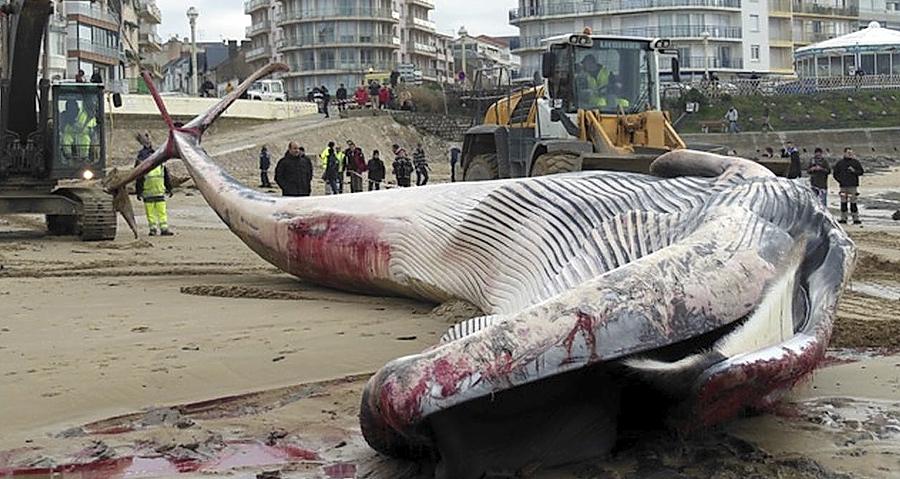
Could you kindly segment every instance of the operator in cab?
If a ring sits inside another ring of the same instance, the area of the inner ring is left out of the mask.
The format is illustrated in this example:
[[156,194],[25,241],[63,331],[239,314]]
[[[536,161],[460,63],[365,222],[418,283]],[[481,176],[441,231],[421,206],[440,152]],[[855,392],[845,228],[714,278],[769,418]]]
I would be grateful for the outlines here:
[[84,109],[84,106],[74,99],[69,98],[65,104],[65,111],[60,113],[61,131],[61,146],[63,157],[77,162],[92,158],[91,150],[93,143],[94,131],[97,125],[97,121],[95,117]]
[[618,82],[616,77],[606,66],[599,63],[594,54],[590,53],[582,59],[577,82],[578,88],[586,93],[582,96],[585,100],[582,106],[590,108],[605,109],[611,105],[618,107],[627,108],[631,103],[620,95],[623,91],[622,84]]

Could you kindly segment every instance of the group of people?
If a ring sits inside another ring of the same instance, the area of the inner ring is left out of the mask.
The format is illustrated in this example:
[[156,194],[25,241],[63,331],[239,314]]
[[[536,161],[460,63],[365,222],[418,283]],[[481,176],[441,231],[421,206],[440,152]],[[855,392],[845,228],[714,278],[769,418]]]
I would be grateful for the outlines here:
[[[858,225],[862,224],[859,215],[858,203],[860,179],[864,174],[864,169],[851,147],[845,148],[841,159],[832,167],[824,154],[823,149],[816,147],[806,171],[810,179],[810,185],[818,195],[823,204],[827,206],[828,186],[828,177],[832,175],[839,185],[839,190],[841,214],[840,223],[844,224],[848,223],[848,216],[852,216],[853,224]],[[782,151],[781,157],[790,159],[790,164],[787,175],[789,179],[800,178],[802,170],[800,152],[792,142],[788,141]],[[765,156],[773,156],[772,148],[767,148]]]
[[[347,140],[345,148],[341,148],[332,140],[318,156],[322,173],[321,179],[325,184],[325,191],[327,195],[344,193],[345,178],[349,178],[350,193],[362,192],[367,182],[369,191],[380,190],[385,183],[387,171],[379,150],[374,150],[367,161],[364,151],[351,140]],[[283,196],[300,197],[311,195],[314,170],[313,161],[299,144],[293,141],[288,144],[288,150],[278,162],[275,169],[275,182],[282,191]],[[404,148],[394,143],[392,150],[394,157],[392,171],[398,187],[411,187],[412,173],[416,173],[416,186],[423,186],[428,183],[430,169],[425,151],[421,144],[417,144],[411,159]],[[260,186],[264,188],[272,188],[268,173],[272,162],[267,146],[263,146],[259,156]]]

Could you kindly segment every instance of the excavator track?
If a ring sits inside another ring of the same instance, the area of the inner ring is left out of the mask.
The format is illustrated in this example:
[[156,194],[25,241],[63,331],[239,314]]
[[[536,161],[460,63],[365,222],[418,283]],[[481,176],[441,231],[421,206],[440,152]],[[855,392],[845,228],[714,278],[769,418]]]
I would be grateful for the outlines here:
[[113,201],[111,196],[100,191],[88,190],[78,190],[75,194],[82,203],[82,214],[78,217],[79,235],[83,241],[107,241],[114,240],[116,236],[117,224],[116,213],[113,206]]

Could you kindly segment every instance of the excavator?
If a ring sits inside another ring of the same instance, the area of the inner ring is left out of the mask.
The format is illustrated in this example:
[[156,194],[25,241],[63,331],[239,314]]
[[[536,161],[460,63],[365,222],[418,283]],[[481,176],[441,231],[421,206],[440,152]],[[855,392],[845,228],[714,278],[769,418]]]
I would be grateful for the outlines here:
[[[2,53],[0,57],[0,215],[19,214],[45,214],[49,235],[76,235],[85,241],[113,240],[116,235],[116,219],[112,196],[104,192],[98,183],[104,176],[106,165],[106,138],[104,124],[104,85],[69,81],[51,81],[47,78],[49,42],[47,32],[53,8],[51,0],[14,0],[3,4],[0,20],[3,24]],[[39,64],[43,45],[43,77],[38,81]]]
[[[675,130],[667,112],[662,111],[659,74],[661,56],[670,56],[673,80],[680,81],[679,60],[668,39],[597,35],[586,29],[583,33],[546,38],[547,49],[542,56],[542,84],[517,90],[501,98],[488,107],[481,122],[466,132],[462,152],[463,179],[471,181],[538,176],[586,170],[606,170],[648,173],[650,165],[657,157],[672,150],[686,148],[685,143]],[[773,163],[765,165],[777,173],[787,166]]]

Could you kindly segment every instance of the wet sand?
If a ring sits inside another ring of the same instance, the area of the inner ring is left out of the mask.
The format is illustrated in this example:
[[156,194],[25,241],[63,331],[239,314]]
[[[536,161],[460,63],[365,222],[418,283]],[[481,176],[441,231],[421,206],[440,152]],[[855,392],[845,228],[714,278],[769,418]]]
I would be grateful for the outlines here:
[[[460,306],[431,311],[436,306],[400,299],[350,295],[304,284],[266,264],[230,234],[193,190],[181,190],[169,205],[177,237],[130,240],[122,223],[117,241],[87,245],[38,233],[39,217],[0,217],[0,471],[141,456],[158,458],[166,464],[196,464],[187,474],[229,474],[249,478],[264,470],[281,470],[283,477],[430,477],[428,467],[378,457],[361,439],[356,418],[360,393],[369,374],[389,360],[433,345],[451,322],[465,316]],[[535,478],[756,477],[900,477],[900,304],[894,295],[900,288],[900,228],[873,213],[864,228],[850,228],[861,249],[860,268],[839,310],[830,362],[777,409],[768,414],[737,420],[722,428],[687,438],[662,430],[625,438],[611,459],[531,474]],[[248,453],[246,461],[228,462],[221,458],[249,443],[311,452],[287,458]],[[152,462],[131,463],[117,474],[132,477],[168,476],[176,472]],[[879,177],[879,184],[900,185],[900,172]]]

